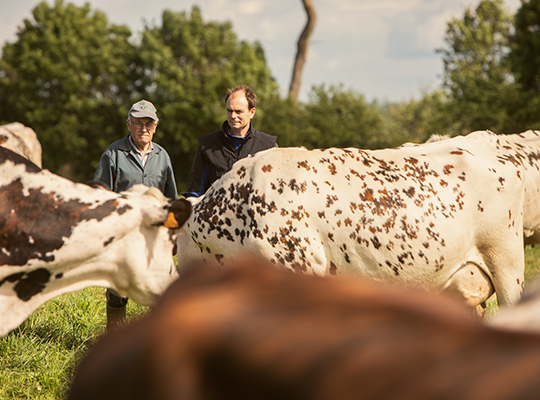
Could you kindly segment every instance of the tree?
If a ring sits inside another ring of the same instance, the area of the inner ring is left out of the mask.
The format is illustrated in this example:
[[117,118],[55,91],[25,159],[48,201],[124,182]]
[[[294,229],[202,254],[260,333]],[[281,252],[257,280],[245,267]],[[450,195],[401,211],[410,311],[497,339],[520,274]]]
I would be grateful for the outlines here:
[[512,62],[512,68],[516,76],[516,80],[520,83],[522,90],[526,91],[531,90],[540,90],[540,0],[531,0],[523,2],[515,17],[515,33],[511,38],[512,46],[512,50],[510,54]]
[[293,69],[293,73],[289,90],[289,96],[295,100],[298,98],[302,76],[303,69],[307,56],[307,49],[309,45],[309,39],[315,26],[316,18],[316,12],[311,0],[302,0],[307,16],[307,20],[306,25],[297,43],[297,52]]
[[15,43],[8,43],[4,46],[0,66],[0,121],[6,122],[17,121],[34,128],[43,147],[43,164],[45,168],[76,180],[91,180],[104,147],[125,130],[125,117],[129,106],[130,94],[136,89],[133,83],[137,80],[135,50],[129,42],[131,33],[128,27],[109,24],[105,15],[99,11],[92,12],[88,3],[81,7],[70,4],[65,5],[62,0],[56,0],[52,7],[45,2],[38,4],[33,11],[33,20],[26,19]]
[[444,90],[437,90],[430,93],[425,92],[419,100],[413,99],[409,101],[393,104],[386,104],[381,107],[383,112],[386,129],[390,133],[390,137],[392,142],[401,144],[405,142],[422,143],[426,141],[430,136],[434,134],[454,136],[459,134],[459,123],[452,115],[452,110],[449,110],[449,100],[447,94]]
[[460,133],[467,133],[472,130],[483,129],[490,129],[495,131],[511,133],[516,126],[515,114],[518,109],[518,93],[513,78],[508,55],[510,51],[509,37],[512,30],[512,19],[503,8],[503,0],[482,0],[475,10],[467,8],[462,19],[453,18],[448,24],[445,39],[448,48],[437,50],[443,55],[444,71],[444,87],[449,91],[454,117],[460,120]]
[[320,136],[320,132],[310,124],[308,113],[305,104],[298,102],[290,96],[281,97],[278,95],[274,95],[265,100],[262,108],[264,112],[259,117],[260,130],[278,136],[278,143],[280,147],[291,147],[304,146],[319,147],[317,141],[313,139]]
[[515,34],[510,37],[511,47],[510,58],[512,67],[520,93],[521,101],[521,107],[518,113],[519,119],[522,123],[524,128],[540,128],[540,97],[539,93],[540,87],[540,0],[530,0],[523,2],[515,17]]
[[384,131],[382,116],[378,109],[369,105],[361,94],[345,90],[340,86],[331,86],[327,89],[323,85],[313,88],[309,102],[306,106],[308,124],[316,134],[312,134],[311,137],[305,138],[305,147],[355,147],[367,149],[373,149],[387,146],[388,142],[387,132]]
[[183,12],[164,11],[161,26],[146,26],[143,35],[139,50],[145,77],[146,96],[153,101],[157,108],[161,120],[155,137],[158,142],[166,147],[173,161],[176,176],[180,186],[187,182],[193,158],[198,146],[198,137],[216,131],[225,119],[225,108],[224,97],[227,88],[241,84],[248,84],[257,94],[259,103],[276,94],[279,89],[267,66],[262,47],[258,42],[251,44],[244,41],[238,41],[230,22],[204,22],[199,8],[194,6],[190,14]]

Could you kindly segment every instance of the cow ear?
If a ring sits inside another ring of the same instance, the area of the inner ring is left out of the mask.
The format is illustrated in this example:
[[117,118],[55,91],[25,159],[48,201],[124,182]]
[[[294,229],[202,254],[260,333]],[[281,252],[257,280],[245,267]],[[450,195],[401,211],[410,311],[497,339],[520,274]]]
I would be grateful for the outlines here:
[[167,220],[164,222],[164,226],[168,228],[175,229],[180,228],[190,216],[192,207],[190,202],[184,199],[179,199],[168,205],[166,208],[168,212]]
[[[163,208],[166,212],[166,214],[161,214],[161,218],[156,221],[155,217],[150,223],[153,226],[163,225],[164,226],[171,229],[177,229],[181,227],[190,216],[192,207],[190,202],[184,199],[180,199],[172,202]],[[146,218],[151,219],[148,213]]]

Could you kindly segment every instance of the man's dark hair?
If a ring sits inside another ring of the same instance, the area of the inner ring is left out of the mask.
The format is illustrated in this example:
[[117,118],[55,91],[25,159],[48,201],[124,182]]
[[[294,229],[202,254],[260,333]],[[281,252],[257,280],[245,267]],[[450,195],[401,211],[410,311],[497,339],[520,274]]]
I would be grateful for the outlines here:
[[226,93],[225,102],[226,103],[229,97],[234,93],[238,91],[243,91],[248,102],[248,109],[250,110],[255,107],[256,107],[256,104],[257,96],[251,88],[246,85],[240,85],[228,89]]

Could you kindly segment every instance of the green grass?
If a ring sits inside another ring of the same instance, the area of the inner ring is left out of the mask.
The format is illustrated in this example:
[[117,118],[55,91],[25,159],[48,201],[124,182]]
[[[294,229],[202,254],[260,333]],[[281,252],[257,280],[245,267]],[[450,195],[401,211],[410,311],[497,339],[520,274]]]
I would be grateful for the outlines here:
[[[106,318],[105,288],[89,288],[81,291],[60,296],[46,303],[33,313],[23,324],[0,340],[0,400],[17,399],[37,399],[56,400],[65,398],[77,364],[84,356],[89,347],[105,330]],[[127,311],[128,320],[142,316],[148,309],[129,301]]]
[[[106,317],[104,288],[89,288],[78,292],[64,295],[50,301],[38,309],[19,327],[0,340],[0,400],[23,399],[56,400],[65,398],[77,364],[85,355],[89,347],[105,331]],[[540,247],[534,248],[528,247],[525,252],[526,258],[525,280],[529,282],[540,274]],[[141,307],[130,301],[128,305],[127,315],[129,320],[139,317],[147,312],[149,308]],[[497,313],[497,304],[491,300],[486,311],[486,318]]]

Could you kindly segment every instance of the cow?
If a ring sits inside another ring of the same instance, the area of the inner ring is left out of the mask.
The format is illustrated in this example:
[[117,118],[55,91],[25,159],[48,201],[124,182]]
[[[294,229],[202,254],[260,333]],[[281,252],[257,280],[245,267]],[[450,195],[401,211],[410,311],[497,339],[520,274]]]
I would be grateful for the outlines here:
[[78,367],[67,400],[108,399],[168,400],[177,399],[220,400],[269,399],[324,400],[366,400],[370,399],[401,400],[445,399],[450,400],[530,400],[540,398],[540,335],[493,328],[476,319],[465,305],[452,297],[390,284],[385,285],[369,280],[319,277],[285,271],[265,261],[244,257],[236,261],[227,258],[227,268],[218,268],[212,265],[191,265],[180,279],[173,283],[146,316],[134,323],[102,336]]
[[[529,246],[529,245],[533,247],[540,242],[540,231],[537,231],[529,229],[524,229],[524,247]],[[432,134],[425,143],[430,143],[440,141],[447,140],[451,138],[450,136],[446,135]],[[401,146],[414,146],[417,144],[411,143],[406,143]],[[518,137],[519,139],[519,135],[517,136],[509,136],[509,138],[513,138]],[[534,135],[534,131],[529,131],[533,132]]]
[[191,206],[185,199],[170,203],[159,190],[141,185],[119,194],[103,189],[75,183],[44,170],[10,150],[0,146],[0,336],[4,335],[24,321],[38,306],[56,296],[91,286],[109,287],[143,305],[149,305],[177,275],[172,253],[178,227],[190,214]]
[[487,320],[488,323],[500,328],[540,333],[540,280],[536,280],[527,286],[521,299],[515,306],[510,309],[502,309],[495,315]]
[[42,166],[42,148],[35,132],[31,128],[27,127],[20,123],[13,123],[1,126],[0,127],[0,145],[17,153],[28,159],[41,168]]
[[496,291],[500,306],[509,306],[519,300],[524,282],[523,232],[536,229],[540,224],[539,184],[540,139],[538,130],[512,135],[497,135],[487,131],[477,131],[466,136],[425,144],[371,151],[352,148],[336,149],[277,148],[258,153],[237,163],[213,185],[203,197],[193,201],[193,212],[178,234],[179,269],[194,259],[221,262],[244,250],[255,253],[277,265],[298,272],[324,276],[357,274],[379,281],[393,282],[431,289],[454,291],[472,307],[480,306]]

